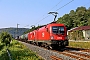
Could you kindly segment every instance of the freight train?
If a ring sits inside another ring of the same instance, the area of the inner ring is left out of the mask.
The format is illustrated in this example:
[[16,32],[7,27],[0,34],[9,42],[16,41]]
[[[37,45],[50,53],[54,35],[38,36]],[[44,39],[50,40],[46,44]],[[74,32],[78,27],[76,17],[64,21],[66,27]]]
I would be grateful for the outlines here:
[[39,46],[44,46],[50,48],[50,49],[63,47],[68,46],[67,30],[66,27],[64,24],[56,23],[57,22],[53,22],[51,23],[50,23],[42,27],[28,33],[23,35],[19,36],[19,39],[28,41],[29,42],[33,44],[35,44]]

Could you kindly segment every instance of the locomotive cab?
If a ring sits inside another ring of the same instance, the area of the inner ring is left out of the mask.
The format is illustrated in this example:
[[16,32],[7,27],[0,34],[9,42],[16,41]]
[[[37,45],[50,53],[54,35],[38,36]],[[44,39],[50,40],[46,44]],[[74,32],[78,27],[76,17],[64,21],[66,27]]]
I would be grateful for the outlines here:
[[57,47],[55,46],[59,47],[63,47],[68,46],[67,31],[67,30],[64,24],[53,24],[55,23],[49,25],[50,30],[50,34],[51,46],[54,47],[52,46]]

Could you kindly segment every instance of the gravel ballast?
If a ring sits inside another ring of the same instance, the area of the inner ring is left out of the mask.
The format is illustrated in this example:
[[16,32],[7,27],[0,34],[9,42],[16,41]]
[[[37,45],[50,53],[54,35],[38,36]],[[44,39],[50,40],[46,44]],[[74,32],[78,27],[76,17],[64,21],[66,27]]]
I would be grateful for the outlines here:
[[54,52],[50,50],[47,50],[47,49],[36,46],[23,42],[19,42],[22,43],[26,46],[31,50],[35,52],[45,60],[53,60],[49,57],[54,56],[56,56],[63,59],[64,60],[77,60],[74,58],[72,58],[68,56],[66,56],[57,52]]

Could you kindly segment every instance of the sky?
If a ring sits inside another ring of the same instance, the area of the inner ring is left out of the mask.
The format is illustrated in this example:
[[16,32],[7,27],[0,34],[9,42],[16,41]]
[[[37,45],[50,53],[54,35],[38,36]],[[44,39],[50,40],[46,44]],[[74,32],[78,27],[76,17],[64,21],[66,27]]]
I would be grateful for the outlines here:
[[83,6],[86,7],[88,9],[90,6],[90,0],[0,0],[0,28],[6,28],[13,27],[17,27],[17,23],[18,25],[18,27],[21,28],[31,28],[32,25],[38,26],[39,25],[44,25],[49,23],[53,21],[54,20],[54,16],[51,14],[47,14],[50,12],[58,12],[58,14],[56,20],[60,17],[61,17],[66,14],[67,14],[72,10],[76,10],[78,6],[79,7]]

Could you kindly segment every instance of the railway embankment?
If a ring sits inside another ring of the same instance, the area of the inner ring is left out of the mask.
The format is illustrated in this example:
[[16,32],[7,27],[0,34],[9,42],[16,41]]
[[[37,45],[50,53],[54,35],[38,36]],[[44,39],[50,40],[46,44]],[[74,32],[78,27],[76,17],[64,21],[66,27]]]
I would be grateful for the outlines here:
[[10,45],[10,47],[7,47],[2,43],[0,41],[0,60],[9,60],[10,59],[7,52],[7,48],[8,48],[9,52],[11,56],[11,59],[14,60],[43,60],[43,59],[39,57],[36,53],[30,50],[24,45],[15,40],[13,40]]

